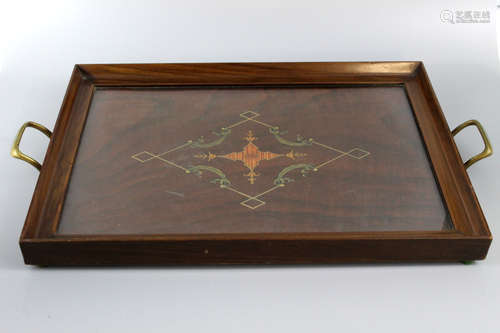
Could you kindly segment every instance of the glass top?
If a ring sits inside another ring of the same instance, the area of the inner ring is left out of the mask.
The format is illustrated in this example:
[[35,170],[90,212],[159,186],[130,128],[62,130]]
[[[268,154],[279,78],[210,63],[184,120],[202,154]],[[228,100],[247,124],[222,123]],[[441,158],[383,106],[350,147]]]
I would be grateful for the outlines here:
[[400,86],[366,86],[322,87],[187,88],[100,88],[95,91],[72,173],[57,233],[61,235],[267,233],[401,231],[427,231],[452,229],[451,223],[404,89]]

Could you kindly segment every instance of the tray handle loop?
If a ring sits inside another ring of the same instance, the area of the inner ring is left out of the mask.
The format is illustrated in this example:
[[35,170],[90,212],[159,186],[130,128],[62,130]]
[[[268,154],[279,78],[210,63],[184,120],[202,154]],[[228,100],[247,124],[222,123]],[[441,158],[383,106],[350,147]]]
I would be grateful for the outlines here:
[[20,142],[24,132],[27,127],[31,127],[36,129],[40,131],[45,134],[49,139],[53,133],[44,126],[35,122],[29,121],[22,125],[17,134],[14,141],[11,151],[11,156],[18,159],[22,160],[30,164],[36,168],[40,171],[42,166],[39,162],[27,155],[21,152],[19,149]]
[[478,161],[490,156],[494,153],[489,139],[483,127],[479,121],[471,119],[459,125],[452,131],[452,135],[454,136],[460,132],[460,131],[469,126],[475,126],[478,130],[483,140],[484,144],[484,148],[482,152],[472,157],[463,164],[466,169]]

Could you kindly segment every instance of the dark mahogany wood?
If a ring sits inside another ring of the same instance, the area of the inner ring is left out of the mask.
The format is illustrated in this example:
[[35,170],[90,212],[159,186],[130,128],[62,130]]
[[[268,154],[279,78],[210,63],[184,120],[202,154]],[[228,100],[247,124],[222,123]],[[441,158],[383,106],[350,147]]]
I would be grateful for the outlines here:
[[372,62],[368,63],[272,63],[76,65],[45,158],[19,243],[27,264],[46,265],[113,265],[292,263],[313,263],[476,260],[485,258],[492,238],[469,179],[422,63],[418,62]]

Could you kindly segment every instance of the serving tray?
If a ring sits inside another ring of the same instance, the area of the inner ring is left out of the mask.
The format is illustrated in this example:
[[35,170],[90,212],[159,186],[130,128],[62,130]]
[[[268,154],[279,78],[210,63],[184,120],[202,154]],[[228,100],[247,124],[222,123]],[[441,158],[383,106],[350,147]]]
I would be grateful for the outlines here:
[[[407,261],[467,261],[485,258],[492,238],[467,174],[466,167],[491,154],[491,146],[480,122],[471,120],[450,131],[421,62],[359,62],[355,63],[272,63],[76,65],[53,133],[41,125],[29,121],[20,129],[12,150],[13,156],[25,160],[41,170],[20,240],[25,264],[44,265],[276,264]],[[18,150],[21,137],[28,126],[40,129],[51,138],[43,166]],[[475,125],[486,143],[484,151],[463,164],[452,135],[469,125]]]

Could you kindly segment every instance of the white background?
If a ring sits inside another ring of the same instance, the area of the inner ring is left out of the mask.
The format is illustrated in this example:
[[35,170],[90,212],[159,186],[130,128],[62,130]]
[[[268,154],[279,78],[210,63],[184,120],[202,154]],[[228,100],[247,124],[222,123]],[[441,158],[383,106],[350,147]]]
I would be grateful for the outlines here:
[[[500,151],[499,99],[500,91],[500,69],[497,55],[495,1],[341,1],[250,1],[19,1],[0,2],[0,180],[0,332],[137,332],[218,331],[245,332],[268,331],[305,332],[500,332],[500,251],[497,241],[493,242],[487,260],[466,266],[459,263],[423,264],[202,268],[40,268],[23,265],[18,240],[39,172],[27,164],[9,157],[10,146],[18,128],[24,121],[33,120],[53,128],[74,63],[166,62],[311,61],[423,60],[451,128],[474,117],[485,125],[494,146]],[[499,160],[498,154],[473,166],[468,171],[494,236],[500,237],[499,183]],[[440,21],[440,12],[444,10],[490,10],[490,24],[453,24]],[[483,149],[479,135],[470,127],[456,139],[464,159]],[[22,149],[42,160],[48,140],[36,131],[28,130],[23,138]]]

